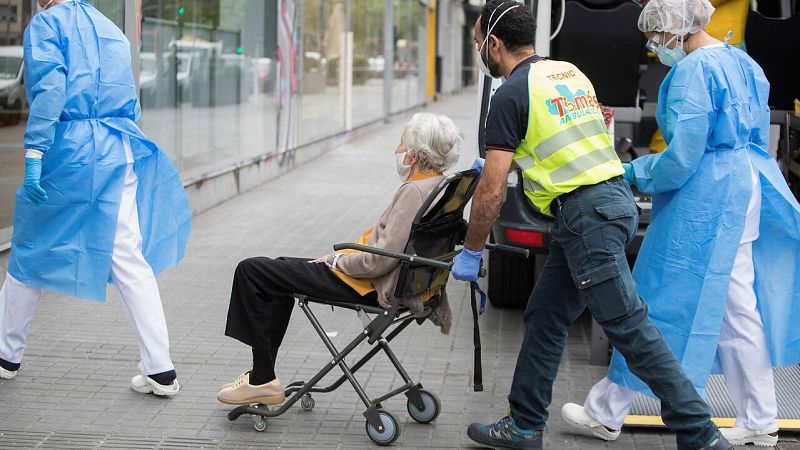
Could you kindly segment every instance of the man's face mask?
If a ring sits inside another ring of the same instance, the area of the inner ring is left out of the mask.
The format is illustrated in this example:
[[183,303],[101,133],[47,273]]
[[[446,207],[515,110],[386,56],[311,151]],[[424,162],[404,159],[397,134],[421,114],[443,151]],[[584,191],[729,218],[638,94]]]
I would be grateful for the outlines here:
[[[476,62],[480,71],[484,73],[484,74],[493,78],[499,78],[500,74],[492,73],[491,67],[492,65],[489,56],[489,49],[487,45],[488,40],[494,28],[503,16],[509,11],[522,5],[517,4],[506,9],[500,14],[496,20],[492,23],[493,18],[498,9],[506,3],[504,2],[499,5],[492,12],[489,19],[486,36],[481,45],[477,49],[478,55]],[[486,55],[484,61],[483,50],[486,47]]]

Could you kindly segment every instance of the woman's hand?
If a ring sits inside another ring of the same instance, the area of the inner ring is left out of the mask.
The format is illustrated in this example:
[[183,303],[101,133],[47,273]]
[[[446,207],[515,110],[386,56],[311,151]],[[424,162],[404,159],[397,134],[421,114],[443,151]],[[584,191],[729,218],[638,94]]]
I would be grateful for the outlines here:
[[331,267],[333,259],[334,259],[335,255],[335,253],[333,254],[326,255],[311,261],[308,262],[314,264],[319,264],[323,263],[329,267]]

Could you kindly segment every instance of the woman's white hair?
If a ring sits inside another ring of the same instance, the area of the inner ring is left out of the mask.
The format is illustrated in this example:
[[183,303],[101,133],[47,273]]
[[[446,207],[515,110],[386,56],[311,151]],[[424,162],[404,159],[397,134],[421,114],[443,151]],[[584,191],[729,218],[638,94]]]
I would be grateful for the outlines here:
[[436,171],[443,172],[451,167],[458,161],[463,140],[458,129],[451,119],[443,115],[423,112],[414,114],[405,128],[405,143],[407,148],[419,156],[420,160],[419,164],[422,171]]

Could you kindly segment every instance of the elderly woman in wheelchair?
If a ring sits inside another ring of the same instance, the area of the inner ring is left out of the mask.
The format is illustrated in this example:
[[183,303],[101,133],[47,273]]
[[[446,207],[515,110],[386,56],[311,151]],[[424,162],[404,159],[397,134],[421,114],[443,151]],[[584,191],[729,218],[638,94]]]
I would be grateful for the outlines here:
[[[363,305],[363,309],[391,308],[402,266],[401,260],[368,252],[343,250],[314,260],[286,257],[277,258],[255,257],[240,262],[235,271],[225,334],[251,347],[253,362],[251,369],[241,374],[234,382],[223,386],[216,396],[220,402],[237,405],[276,405],[284,402],[286,393],[295,392],[303,383],[294,383],[285,389],[276,376],[275,359],[286,332],[296,299],[302,298],[335,300],[339,304]],[[405,252],[416,215],[430,195],[444,181],[443,173],[458,160],[462,141],[458,129],[448,117],[428,113],[417,113],[407,124],[394,154],[398,173],[403,182],[375,225],[367,230],[355,243],[390,252]],[[446,301],[440,301],[428,317],[446,333],[450,325],[450,309]],[[300,302],[318,332],[322,329]]]

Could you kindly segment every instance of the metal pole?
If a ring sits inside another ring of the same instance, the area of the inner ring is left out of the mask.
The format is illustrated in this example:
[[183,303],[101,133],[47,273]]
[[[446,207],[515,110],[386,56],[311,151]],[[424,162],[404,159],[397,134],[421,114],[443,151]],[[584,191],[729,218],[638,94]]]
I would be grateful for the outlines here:
[[[11,11],[11,0],[7,0],[7,16],[5,21],[6,23],[6,45],[12,45],[11,32],[11,18],[12,20]],[[21,22],[20,17],[21,10],[16,13],[15,22]]]
[[389,122],[392,109],[392,102],[393,82],[394,76],[393,72],[394,50],[393,10],[394,0],[384,0],[385,11],[384,14],[384,59],[385,63],[384,72],[384,111],[385,121]]
[[132,70],[136,87],[138,92],[140,85],[140,57],[139,55],[141,38],[139,34],[139,0],[125,0],[124,7],[124,33],[130,42],[131,60]]
[[551,14],[552,0],[536,0],[536,10],[535,8],[536,18],[535,49],[537,55],[545,57],[550,55]]

